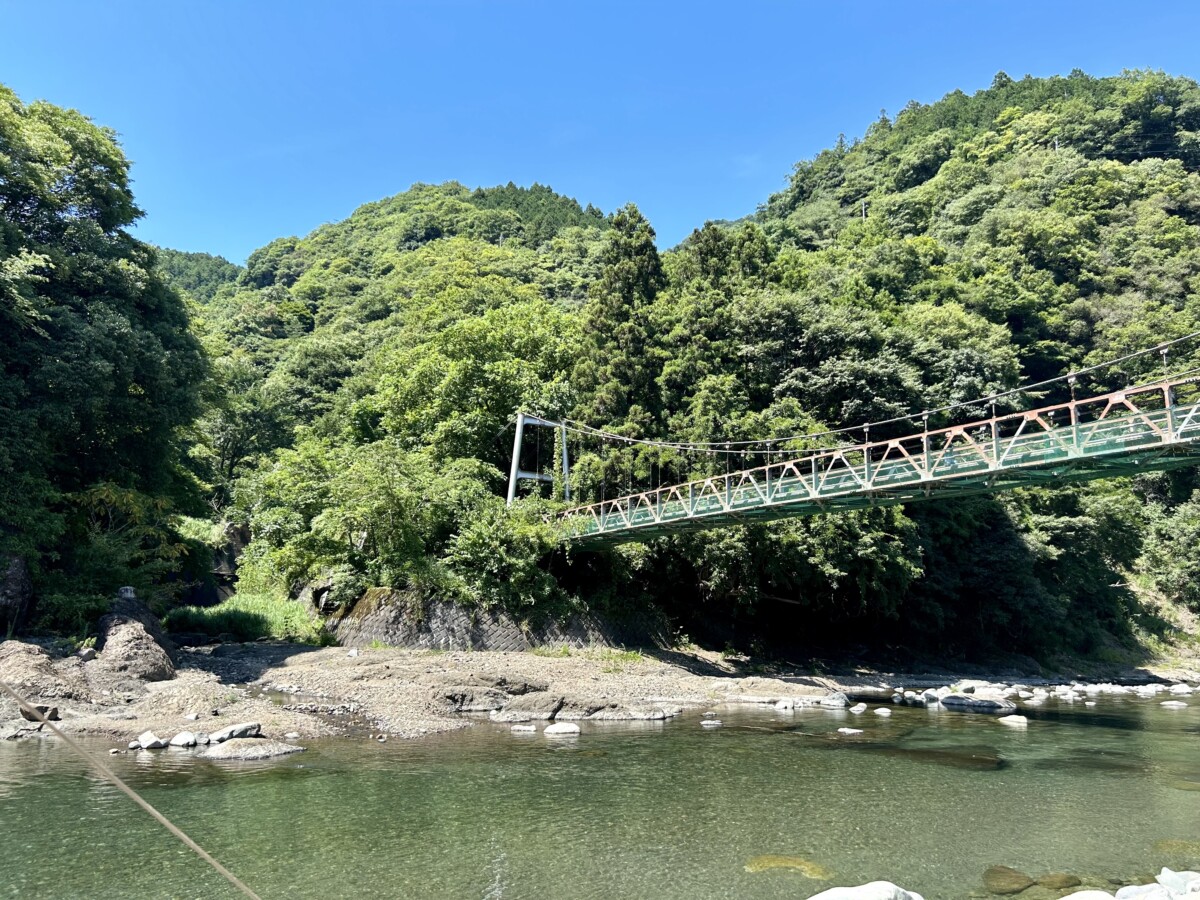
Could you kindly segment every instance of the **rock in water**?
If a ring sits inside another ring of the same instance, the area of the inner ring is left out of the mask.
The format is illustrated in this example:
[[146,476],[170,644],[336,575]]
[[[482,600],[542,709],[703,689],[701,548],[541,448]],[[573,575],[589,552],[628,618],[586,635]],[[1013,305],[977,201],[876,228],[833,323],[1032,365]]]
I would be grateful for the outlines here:
[[160,749],[168,746],[168,742],[160,738],[153,731],[146,731],[141,734],[137,741],[138,747],[145,750],[156,749]]
[[229,726],[211,734],[209,739],[214,743],[222,743],[231,739],[248,738],[255,738],[261,735],[261,724],[256,722],[248,722]]
[[819,880],[828,880],[834,875],[831,871],[802,857],[768,854],[751,858],[744,866],[745,872],[756,873],[777,869],[783,869],[798,872],[808,878]]
[[531,724],[513,724],[509,730],[513,733],[536,733],[537,727]]
[[942,705],[950,709],[975,712],[987,712],[992,713],[1004,711],[1016,710],[1016,704],[1009,700],[1000,698],[987,698],[957,694],[951,694],[941,699]]
[[848,699],[844,693],[834,691],[820,700],[819,705],[824,708],[840,709],[848,707]]
[[861,703],[861,702],[849,708],[848,711],[853,714],[860,714],[865,712],[868,708],[866,703]]
[[889,882],[873,882],[855,887],[839,887],[824,891],[810,898],[810,900],[924,900],[919,894],[907,891]]
[[1034,880],[1026,874],[1008,866],[996,865],[986,870],[983,877],[984,885],[989,892],[1002,895],[1008,895],[1020,893],[1035,884]]
[[301,752],[306,748],[273,740],[257,738],[234,738],[210,747],[199,754],[205,758],[217,760],[255,760]]
[[891,710],[887,708],[881,707],[875,709],[874,712],[877,715],[887,717],[892,715]]
[[1004,725],[1017,728],[1024,728],[1028,726],[1028,720],[1025,716],[1014,714],[1000,717],[997,721]]
[[573,723],[559,723],[557,722],[547,726],[544,730],[543,734],[552,736],[557,735],[578,735],[581,730],[579,726]]
[[838,733],[846,735],[854,735],[863,733],[863,729],[857,729],[845,727],[841,727],[837,729]]
[[189,731],[182,731],[170,740],[169,745],[173,747],[181,747],[185,748],[195,746],[197,742],[194,734]]
[[1177,700],[1172,700],[1159,703],[1161,707],[1172,709],[1181,709],[1189,707],[1186,702]]
[[1063,890],[1079,886],[1083,883],[1078,877],[1064,873],[1051,873],[1037,878],[1037,884],[1043,887],[1056,890]]

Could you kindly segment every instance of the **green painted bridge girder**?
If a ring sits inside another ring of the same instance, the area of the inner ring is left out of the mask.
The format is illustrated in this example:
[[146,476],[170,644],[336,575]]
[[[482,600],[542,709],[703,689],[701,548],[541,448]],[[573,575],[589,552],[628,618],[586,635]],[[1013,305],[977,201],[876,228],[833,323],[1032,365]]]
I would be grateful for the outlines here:
[[782,462],[634,494],[566,511],[561,518],[565,540],[581,549],[595,549],[631,541],[646,541],[668,534],[873,507],[1009,490],[1027,486],[1076,482],[1176,468],[1200,463],[1200,403],[1195,378],[1168,380],[1086,399],[886,441],[835,448]]

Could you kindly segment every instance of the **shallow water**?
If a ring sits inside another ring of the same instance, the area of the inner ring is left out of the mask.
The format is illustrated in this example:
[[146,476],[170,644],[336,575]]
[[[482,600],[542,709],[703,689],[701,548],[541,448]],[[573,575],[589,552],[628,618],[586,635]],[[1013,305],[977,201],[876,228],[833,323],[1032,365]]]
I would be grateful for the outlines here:
[[[702,898],[805,898],[830,886],[884,878],[924,893],[928,900],[958,900],[979,889],[984,868],[1007,863],[1035,875],[1051,871],[1119,878],[1146,877],[1163,865],[1200,867],[1200,698],[1183,710],[1162,710],[1159,700],[1102,697],[1095,708],[1055,703],[1023,711],[1031,720],[1027,731],[1011,730],[987,716],[897,707],[891,718],[823,710],[721,709],[722,729],[702,729],[698,712],[662,724],[585,723],[578,739],[520,735],[486,722],[466,731],[413,742],[315,741],[307,753],[260,763],[212,763],[175,750],[104,757],[142,794],[267,899],[278,897],[528,898],[625,897]],[[48,741],[0,744],[0,896],[67,897],[122,895],[207,898],[239,895],[113,787],[91,776],[65,746]],[[834,877],[820,882],[795,869],[746,870],[749,860],[769,854],[801,857]],[[848,724],[866,732],[848,739],[835,731]]]

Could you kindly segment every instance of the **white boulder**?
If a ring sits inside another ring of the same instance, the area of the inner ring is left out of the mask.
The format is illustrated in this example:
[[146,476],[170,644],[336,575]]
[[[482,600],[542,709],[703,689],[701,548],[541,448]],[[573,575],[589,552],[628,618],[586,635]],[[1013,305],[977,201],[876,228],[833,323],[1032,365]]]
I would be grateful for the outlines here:
[[573,723],[565,722],[556,722],[549,725],[544,729],[543,734],[553,736],[558,735],[562,736],[571,735],[578,735],[581,730],[579,726]]
[[169,745],[173,747],[193,747],[197,743],[195,735],[189,731],[183,731],[176,735],[170,740]]
[[893,715],[890,709],[883,707],[874,709],[874,713],[877,715],[887,717]]
[[836,887],[812,896],[809,900],[924,900],[919,894],[905,890],[889,882],[878,881],[854,887]]
[[140,734],[137,743],[140,749],[159,749],[164,748],[169,745],[166,740],[159,738],[153,731],[147,731]]
[[1025,728],[1028,724],[1028,720],[1025,716],[1013,714],[1001,717],[997,719],[998,722],[1009,727],[1020,728]]
[[848,711],[853,714],[861,714],[867,710],[867,704],[861,702],[849,708]]

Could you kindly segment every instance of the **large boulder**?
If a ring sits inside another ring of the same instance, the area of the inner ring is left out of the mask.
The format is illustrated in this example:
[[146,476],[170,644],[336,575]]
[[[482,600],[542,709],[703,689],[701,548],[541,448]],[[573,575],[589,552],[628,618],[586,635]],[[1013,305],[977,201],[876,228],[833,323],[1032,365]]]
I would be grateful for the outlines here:
[[218,760],[255,760],[301,752],[306,748],[273,740],[257,738],[235,738],[212,746],[198,754],[204,758]]
[[944,707],[953,710],[994,714],[1004,712],[1014,712],[1017,708],[1016,704],[1009,700],[1001,697],[985,696],[970,696],[963,694],[951,694],[941,698],[941,702]]
[[534,720],[548,720],[554,718],[563,705],[564,699],[562,695],[544,691],[528,693],[517,697],[510,701],[501,709],[491,713],[491,717],[494,721],[505,722],[522,722]]
[[[137,598],[133,588],[125,587],[120,589],[117,598],[109,602],[109,614],[139,622],[153,639],[164,651],[174,664],[179,662],[177,647],[167,635],[159,619],[144,602]],[[103,637],[103,628],[100,633]]]
[[119,673],[147,681],[163,681],[175,678],[176,672],[170,655],[141,622],[121,615],[109,614],[100,619],[97,646],[100,654],[92,664],[112,673]]
[[0,633],[11,634],[21,627],[32,604],[33,588],[28,566],[23,558],[15,555],[0,555]]

